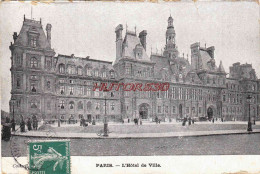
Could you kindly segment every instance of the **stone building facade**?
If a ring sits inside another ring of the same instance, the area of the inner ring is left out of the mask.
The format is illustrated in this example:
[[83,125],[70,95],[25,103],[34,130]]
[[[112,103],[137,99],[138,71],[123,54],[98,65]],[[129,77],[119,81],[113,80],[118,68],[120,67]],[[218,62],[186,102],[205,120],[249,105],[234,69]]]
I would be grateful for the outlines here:
[[[11,68],[12,86],[10,105],[10,114],[14,103],[15,117],[18,121],[21,115],[26,118],[34,115],[40,118],[47,119],[61,118],[66,119],[72,117],[77,119],[83,117],[89,120],[102,120],[106,114],[110,120],[117,121],[127,118],[141,118],[145,120],[151,120],[157,117],[166,120],[187,117],[206,117],[210,119],[214,117],[224,118],[228,120],[248,120],[250,106],[250,114],[253,119],[259,119],[260,91],[260,83],[251,64],[234,63],[230,69],[229,78],[221,62],[217,67],[214,56],[215,47],[201,47],[199,43],[191,44],[191,61],[179,54],[175,39],[176,35],[171,15],[168,19],[168,25],[166,31],[166,41],[163,53],[152,53],[149,58],[146,51],[146,43],[147,31],[143,30],[138,36],[136,32],[127,30],[123,38],[123,27],[120,23],[116,28],[116,58],[114,63],[85,57],[77,57],[73,55],[57,55],[51,47],[51,24],[46,24],[46,36],[41,22],[24,18],[23,25],[19,35],[15,32],[13,36],[14,43],[10,45],[12,64]],[[113,90],[108,92],[93,90],[93,85],[104,83],[140,83],[144,85],[148,83],[160,83],[165,82],[171,84],[168,91],[125,91],[121,87],[119,91]],[[246,100],[249,94],[251,98],[250,103]]]

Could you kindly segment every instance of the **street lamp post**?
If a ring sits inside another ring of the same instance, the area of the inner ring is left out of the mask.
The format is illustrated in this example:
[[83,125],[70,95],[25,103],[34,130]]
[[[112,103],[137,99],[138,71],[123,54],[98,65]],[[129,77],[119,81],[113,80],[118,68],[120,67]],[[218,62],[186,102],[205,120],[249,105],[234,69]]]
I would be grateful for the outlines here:
[[[104,97],[105,101],[105,111],[104,124],[104,132],[103,136],[106,137],[108,137],[108,126],[107,115],[106,110],[107,110],[106,106],[107,107],[106,103],[107,97],[106,99],[106,93],[105,96],[104,95],[105,99]],[[105,88],[104,91],[105,93],[108,92],[107,88],[106,90]]]
[[13,121],[14,119],[14,109],[15,103],[15,99],[12,99],[12,105],[13,109],[12,107],[13,115]]
[[252,125],[250,115],[250,101],[252,97],[249,95],[248,95],[247,99],[249,106],[249,113],[248,122],[248,126],[247,131],[250,132],[252,131]]

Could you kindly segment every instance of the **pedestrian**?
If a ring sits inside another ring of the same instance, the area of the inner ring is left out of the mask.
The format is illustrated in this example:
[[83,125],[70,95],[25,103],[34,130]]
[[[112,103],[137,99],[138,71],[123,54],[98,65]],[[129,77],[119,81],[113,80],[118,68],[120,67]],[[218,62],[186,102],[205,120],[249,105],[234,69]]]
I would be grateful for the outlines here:
[[33,120],[33,129],[36,130],[38,129],[38,121],[36,117],[34,117]]
[[20,128],[21,132],[25,132],[25,123],[22,117],[21,119]]
[[32,129],[31,121],[29,117],[27,123],[28,132],[29,131],[33,130]]
[[16,125],[14,118],[11,120],[11,125],[13,133],[15,130],[15,123]]
[[155,120],[156,124],[158,124],[158,117],[156,115]]
[[161,120],[159,117],[158,122],[160,125]]
[[193,120],[195,119],[192,119],[192,123],[193,125],[195,121]]
[[6,116],[6,120],[4,124],[3,123],[2,134],[2,140],[7,141],[9,141],[11,137],[11,126],[10,119],[7,117]]
[[214,123],[214,118],[213,116],[212,122]]
[[140,125],[142,125],[142,119],[140,117]]
[[221,117],[221,122],[223,122],[223,117]]
[[130,121],[129,117],[127,117],[128,121],[129,124],[130,122]]
[[189,117],[189,125],[191,125],[191,117]]

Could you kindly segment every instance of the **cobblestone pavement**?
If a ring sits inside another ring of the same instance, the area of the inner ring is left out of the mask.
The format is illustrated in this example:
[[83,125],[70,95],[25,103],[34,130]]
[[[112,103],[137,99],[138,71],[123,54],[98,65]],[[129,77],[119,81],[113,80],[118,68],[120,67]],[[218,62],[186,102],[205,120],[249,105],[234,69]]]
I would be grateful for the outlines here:
[[[130,156],[137,155],[143,155],[147,156],[154,155],[260,155],[260,134],[238,134],[236,135],[219,135],[195,137],[161,138],[139,139],[71,139],[71,155],[80,156],[88,156],[109,155],[113,156],[122,155]],[[27,156],[27,147],[26,143],[31,138],[23,137],[15,137],[13,141],[16,141],[20,148],[20,152],[22,156]],[[11,156],[11,149],[10,142],[6,142],[2,141],[2,156]],[[41,140],[44,138],[36,138]]]

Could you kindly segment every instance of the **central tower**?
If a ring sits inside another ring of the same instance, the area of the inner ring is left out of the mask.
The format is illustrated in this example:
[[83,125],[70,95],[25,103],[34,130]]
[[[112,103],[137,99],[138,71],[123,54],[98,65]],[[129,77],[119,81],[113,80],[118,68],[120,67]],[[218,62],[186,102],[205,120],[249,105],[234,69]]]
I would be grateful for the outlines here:
[[173,24],[173,18],[170,16],[168,19],[168,24],[166,32],[166,44],[164,50],[164,56],[167,57],[171,59],[176,59],[174,58],[178,57],[178,52],[175,41],[175,36],[176,36]]

